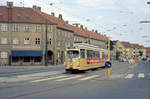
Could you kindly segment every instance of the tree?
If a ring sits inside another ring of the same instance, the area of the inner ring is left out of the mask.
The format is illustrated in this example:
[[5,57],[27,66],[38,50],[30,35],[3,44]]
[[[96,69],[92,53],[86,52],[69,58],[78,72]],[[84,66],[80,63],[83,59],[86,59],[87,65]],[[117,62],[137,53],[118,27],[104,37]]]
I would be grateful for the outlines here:
[[143,56],[143,51],[139,51],[139,56]]
[[116,51],[116,60],[119,60],[119,58],[122,52],[120,51]]

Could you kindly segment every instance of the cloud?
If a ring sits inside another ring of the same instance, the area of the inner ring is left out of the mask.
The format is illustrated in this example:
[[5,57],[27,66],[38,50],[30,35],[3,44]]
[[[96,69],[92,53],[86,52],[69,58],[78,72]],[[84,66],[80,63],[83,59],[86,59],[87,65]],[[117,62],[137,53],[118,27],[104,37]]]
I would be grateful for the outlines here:
[[115,5],[114,4],[113,0],[91,0],[93,1],[89,0],[77,0],[77,4],[82,5],[80,6],[93,7],[102,7],[102,8],[107,6],[108,7]]
[[104,16],[99,15],[98,18],[98,19],[102,19]]

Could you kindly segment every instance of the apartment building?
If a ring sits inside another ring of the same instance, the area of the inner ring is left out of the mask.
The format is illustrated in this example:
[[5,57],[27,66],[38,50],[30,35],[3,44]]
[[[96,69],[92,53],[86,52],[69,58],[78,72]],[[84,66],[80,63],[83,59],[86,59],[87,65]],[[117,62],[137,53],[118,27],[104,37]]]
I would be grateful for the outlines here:
[[146,51],[144,47],[144,46],[138,44],[134,44],[127,42],[116,41],[115,46],[116,52],[116,56],[118,60],[127,60],[132,58],[133,59],[138,60],[142,60],[140,59],[146,58]]
[[146,56],[147,60],[150,60],[150,47],[146,47]]
[[[15,7],[13,6],[13,2],[7,2],[7,6],[0,6],[0,64],[3,65],[38,65],[45,64],[46,46],[46,41],[45,43],[46,35],[46,29],[48,34],[49,41],[49,45],[51,45],[51,43],[53,40],[53,32],[55,32],[55,23],[45,19],[45,18],[40,16],[35,10],[31,8],[19,7]],[[53,49],[53,46],[50,46],[51,49]],[[40,7],[36,8],[40,10]]]

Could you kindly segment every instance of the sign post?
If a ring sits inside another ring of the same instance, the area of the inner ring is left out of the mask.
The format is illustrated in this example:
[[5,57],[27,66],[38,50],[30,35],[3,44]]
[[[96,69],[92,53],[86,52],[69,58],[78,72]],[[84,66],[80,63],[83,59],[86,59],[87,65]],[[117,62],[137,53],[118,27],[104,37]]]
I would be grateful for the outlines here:
[[110,61],[110,37],[108,37],[108,60],[105,64],[106,68],[107,68],[107,72],[108,80],[110,80],[110,69],[112,65]]

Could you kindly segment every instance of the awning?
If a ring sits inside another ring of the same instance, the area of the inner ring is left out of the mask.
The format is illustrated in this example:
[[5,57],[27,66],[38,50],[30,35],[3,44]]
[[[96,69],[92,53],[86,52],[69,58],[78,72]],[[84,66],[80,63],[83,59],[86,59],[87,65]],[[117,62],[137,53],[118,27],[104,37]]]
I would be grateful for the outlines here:
[[35,51],[31,50],[14,50],[12,51],[11,52],[11,56],[42,56],[42,54],[43,56],[42,51],[37,51],[33,50]]

